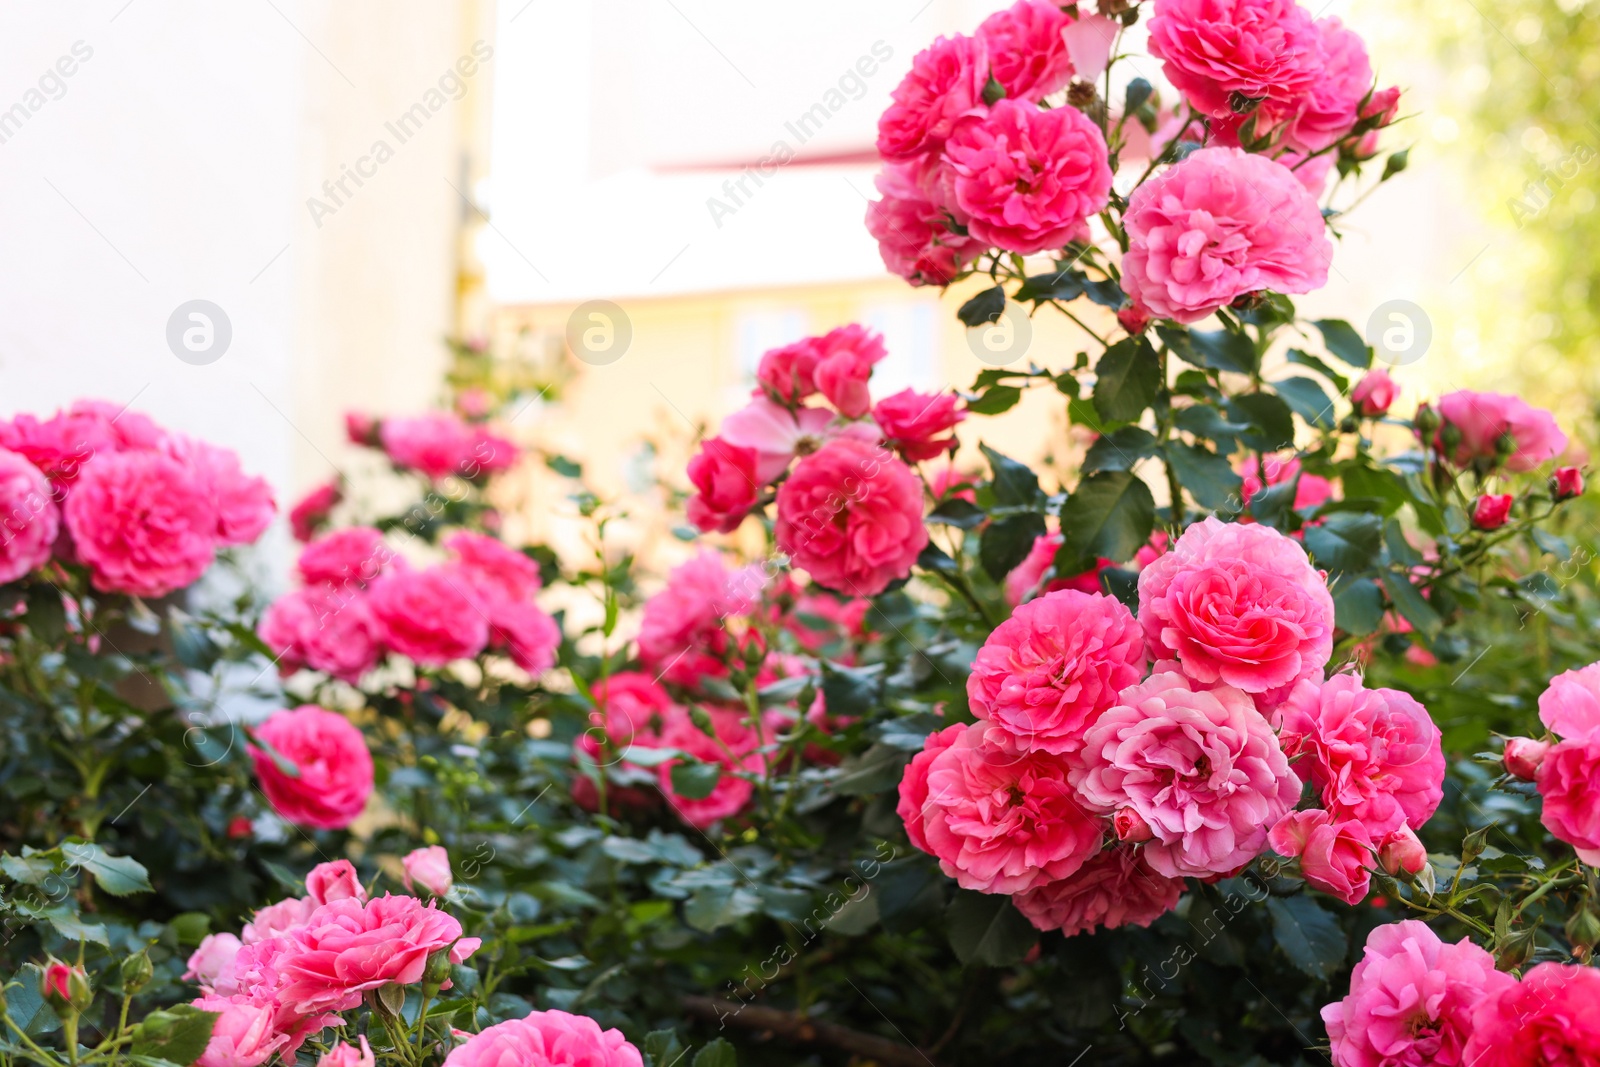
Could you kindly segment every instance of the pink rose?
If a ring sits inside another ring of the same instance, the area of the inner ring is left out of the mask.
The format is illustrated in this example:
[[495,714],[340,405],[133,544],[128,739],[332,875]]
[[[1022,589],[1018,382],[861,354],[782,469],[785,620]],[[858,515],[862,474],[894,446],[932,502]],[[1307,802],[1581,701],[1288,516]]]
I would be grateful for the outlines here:
[[254,768],[262,790],[277,813],[291,823],[318,829],[344,829],[362,812],[373,785],[373,763],[360,731],[342,716],[312,705],[303,705],[295,709],[275,712],[254,730],[255,739],[266,744],[297,771],[297,777],[283,771],[266,751],[251,745]]
[[1231,101],[1235,96],[1278,104],[1292,104],[1315,85],[1322,72],[1324,57],[1320,34],[1310,15],[1291,0],[1157,0],[1149,24],[1149,51],[1163,61],[1166,77],[1196,110],[1214,118],[1232,115]]
[[1287,814],[1275,824],[1268,835],[1272,849],[1283,856],[1300,859],[1302,874],[1308,884],[1355,906],[1366,898],[1374,865],[1374,842],[1366,826],[1357,819],[1334,820],[1325,810],[1314,809]]
[[307,584],[325,584],[337,587],[368,585],[381,574],[396,554],[384,544],[382,533],[374,527],[356,526],[334,531],[310,543],[302,550],[297,563],[299,574]]
[[441,846],[436,845],[415,849],[402,858],[405,885],[409,892],[419,886],[435,896],[445,896],[454,884],[448,852]]
[[1465,466],[1475,460],[1493,461],[1498,455],[1503,440],[1509,451],[1503,465],[1510,472],[1527,472],[1560,454],[1566,447],[1568,440],[1548,411],[1531,407],[1518,397],[1462,390],[1443,397],[1438,401],[1438,412],[1443,422],[1437,439],[1441,443],[1457,432],[1460,440],[1452,450],[1447,446],[1440,447],[1457,466]]
[[1354,674],[1340,674],[1322,683],[1307,679],[1297,684],[1278,713],[1281,747],[1292,757],[1301,757],[1300,771],[1318,790],[1322,804],[1338,819],[1355,818],[1364,822],[1375,839],[1404,825],[1419,829],[1433,814],[1442,799],[1445,765],[1440,732],[1423,706],[1406,693],[1391,689],[1367,689]]
[[501,473],[514,467],[521,457],[521,450],[517,444],[506,437],[495,433],[482,426],[474,426],[470,428],[467,453],[457,472],[469,480],[476,480],[486,476]]
[[1568,740],[1587,740],[1600,733],[1600,662],[1579,669],[1569,670],[1553,678],[1539,700],[1539,718],[1553,732]]
[[1004,583],[1007,600],[1013,607],[1035,595],[1067,589],[1093,594],[1102,592],[1101,571],[1116,566],[1115,561],[1099,557],[1094,568],[1071,576],[1050,579],[1041,589],[1040,584],[1048,574],[1053,573],[1056,554],[1064,540],[1059,533],[1047,533],[1036,538],[1028,555],[1007,575]]
[[855,323],[832,330],[820,340],[821,354],[814,371],[814,381],[819,392],[846,418],[856,419],[866,416],[871,406],[868,384],[874,365],[887,356],[882,336]]
[[1329,148],[1350,134],[1360,118],[1360,108],[1372,90],[1373,72],[1365,46],[1360,36],[1348,28],[1336,17],[1327,17],[1316,22],[1324,56],[1315,79],[1296,109],[1285,135],[1285,142],[1308,153]]
[[1592,866],[1600,866],[1600,806],[1594,799],[1600,795],[1600,736],[1592,735],[1586,738],[1563,740],[1551,747],[1538,767],[1535,778],[1536,786],[1543,800],[1542,823],[1554,836],[1572,846],[1581,860]]
[[1426,848],[1410,827],[1403,826],[1383,837],[1378,843],[1378,862],[1387,874],[1397,876],[1402,872],[1413,875],[1419,873],[1428,863]]
[[386,646],[424,666],[440,667],[458,659],[476,657],[489,641],[489,620],[471,594],[473,588],[467,580],[442,566],[423,571],[399,571],[388,575],[372,586],[367,599]]
[[870,601],[864,598],[843,599],[828,593],[807,593],[796,598],[792,612],[784,618],[784,625],[805,651],[816,654],[838,642],[851,642],[870,636],[865,620],[872,606]]
[[1498,494],[1500,495],[1486,494],[1480,495],[1475,502],[1472,513],[1472,521],[1475,528],[1486,531],[1497,529],[1504,525],[1509,519],[1514,500],[1513,494]]
[[1551,742],[1522,737],[1507,738],[1504,749],[1503,760],[1505,771],[1508,775],[1526,781],[1535,780],[1538,768],[1552,746]]
[[882,198],[869,204],[866,219],[867,230],[878,243],[880,254],[887,269],[916,286],[926,285],[945,286],[959,275],[963,267],[983,252],[982,242],[950,229],[945,208],[931,197],[919,180],[919,164],[889,163],[874,182]]
[[528,555],[509,546],[493,537],[468,531],[458,531],[444,538],[443,545],[455,558],[451,573],[460,576],[487,602],[503,601],[526,602],[542,588],[542,580],[538,563]]
[[205,1050],[196,1061],[196,1067],[258,1067],[285,1048],[291,1040],[289,1035],[278,1031],[274,1024],[274,1012],[271,1006],[215,996],[204,996],[192,1002],[193,1006],[202,1010],[220,1013]]
[[562,635],[554,619],[534,604],[501,601],[490,605],[489,645],[494,648],[505,650],[516,665],[529,674],[538,675],[554,666]]
[[939,37],[929,47],[915,56],[912,67],[892,93],[893,102],[879,118],[877,148],[884,158],[891,161],[908,161],[940,150],[959,118],[983,112],[983,91],[989,74],[989,62],[983,42],[976,39],[958,35],[949,38]]
[[336,480],[313,488],[292,507],[289,516],[292,533],[296,540],[304,543],[309,542],[327,521],[332,511],[343,499],[342,485]]
[[1139,615],[1152,659],[1177,658],[1186,674],[1204,685],[1218,681],[1271,700],[1298,681],[1315,676],[1330,661],[1334,628],[1334,605],[1325,583],[1296,541],[1262,524],[1228,524],[1210,517],[1187,528],[1170,551],[1151,562],[1139,575]]
[[[1315,475],[1303,473],[1299,459],[1294,456],[1267,455],[1260,458],[1261,473],[1265,475],[1265,486],[1274,486],[1298,479],[1293,506],[1297,510],[1318,507],[1333,496],[1333,486],[1326,478]],[[1253,464],[1247,464],[1241,474],[1240,498],[1246,506],[1265,487]]]
[[1584,477],[1581,469],[1575,466],[1566,466],[1555,469],[1550,481],[1550,488],[1552,499],[1559,502],[1582,495],[1585,490]]
[[1128,806],[1146,821],[1154,836],[1143,848],[1150,866],[1167,877],[1228,875],[1253,859],[1266,843],[1268,829],[1297,804],[1302,789],[1271,728],[1246,694],[1226,686],[1197,690],[1178,673],[1156,673],[1147,681],[1123,691],[1118,705],[1104,712],[1086,733],[1079,765],[1070,774],[1085,803],[1106,815]]
[[1400,388],[1383,368],[1376,368],[1367,372],[1351,392],[1351,401],[1362,416],[1370,418],[1385,415],[1399,395]]
[[1600,971],[1586,965],[1543,963],[1529,969],[1520,982],[1508,981],[1495,983],[1478,1002],[1472,1013],[1471,1025],[1459,1062],[1471,1067],[1577,1067],[1600,1062],[1600,1012],[1595,1011],[1600,999]]
[[209,487],[185,463],[156,451],[131,451],[99,455],[83,468],[64,506],[65,519],[79,558],[89,566],[95,589],[157,598],[191,585],[213,561],[218,517]]
[[1368,936],[1363,956],[1352,971],[1349,995],[1321,1010],[1332,1045],[1332,1059],[1336,1067],[1480,1066],[1464,1050],[1473,1032],[1473,1012],[1480,1003],[1516,986],[1516,979],[1497,971],[1492,956],[1465,938],[1454,944],[1443,942],[1424,922],[1408,919],[1375,927]]
[[230,933],[207,934],[187,960],[187,968],[182,977],[187,981],[196,981],[206,993],[211,994],[220,985],[225,987],[232,982],[235,960],[243,946],[240,938]]
[[414,897],[387,895],[362,903],[352,899],[337,900],[316,908],[305,925],[288,934],[291,947],[276,963],[283,980],[277,995],[284,1004],[303,1016],[323,1011],[347,1011],[359,1005],[365,992],[391,983],[412,984],[421,981],[429,956],[445,952],[452,963],[462,962],[479,946],[478,938],[463,938],[460,923],[431,902],[425,906]]
[[967,226],[971,236],[984,244],[1024,254],[1060,247],[1081,234],[1086,220],[1106,207],[1112,179],[1106,144],[1097,124],[1073,106],[1043,110],[1034,104],[1005,99],[998,101],[986,117],[959,123],[946,143],[941,180],[957,218]]
[[365,1035],[360,1035],[359,1040],[359,1048],[346,1042],[340,1042],[336,1044],[319,1058],[316,1067],[375,1067],[375,1058]]
[[1118,693],[1141,680],[1146,663],[1143,640],[1137,623],[1127,608],[1112,597],[1069,590],[1048,593],[1021,606],[989,636],[977,654],[966,686],[972,714],[990,724],[987,741],[1010,751],[1037,751],[1060,755],[1078,752],[1083,747],[1085,731],[1109,708],[1118,703]]
[[337,860],[316,865],[306,876],[307,897],[316,907],[335,900],[354,899],[360,904],[367,899],[366,890],[361,884],[354,866],[347,860]]
[[958,444],[954,435],[942,437],[937,436],[952,429],[966,418],[966,412],[957,407],[958,399],[950,394],[921,394],[908,388],[879,401],[872,409],[872,416],[889,444],[909,462],[918,462],[931,459],[950,450]]
[[725,658],[731,643],[725,625],[728,616],[748,614],[759,600],[765,581],[757,567],[731,572],[717,552],[707,549],[672,570],[665,588],[648,599],[644,607],[638,641],[640,663],[669,683],[693,687],[703,675],[726,676]]
[[983,744],[986,724],[976,723],[930,735],[923,756],[933,755],[919,766],[916,756],[902,781],[898,811],[914,844],[938,858],[942,870],[965,888],[990,893],[1018,894],[1073,875],[1100,851],[1104,836],[1102,822],[1087,811],[1068,781],[1065,761],[1045,754],[1008,755]]
[[317,905],[308,898],[288,898],[257,910],[241,932],[241,941],[246,946],[262,943],[282,936],[303,925]]
[[22,454],[56,486],[65,487],[73,483],[82,467],[94,456],[132,450],[155,450],[161,446],[166,435],[148,417],[104,401],[81,400],[43,422],[31,414],[20,414],[8,422],[0,419],[0,447]]
[[849,595],[872,596],[882,592],[891,582],[908,576],[928,537],[922,521],[922,486],[911,470],[885,450],[848,438],[837,438],[802,460],[778,491],[775,535],[778,547],[819,584]]
[[615,674],[595,683],[590,689],[597,708],[591,715],[591,722],[596,727],[603,728],[613,744],[622,747],[632,744],[658,745],[665,718],[675,709],[670,696],[649,674],[629,670]]
[[378,434],[383,449],[396,466],[414,471],[435,480],[457,473],[470,461],[473,440],[471,428],[452,414],[436,412],[412,417],[384,418],[379,426]]
[[1040,886],[1012,898],[1019,911],[1037,928],[1043,931],[1059,930],[1066,936],[1129,925],[1145,927],[1176,906],[1184,890],[1184,879],[1164,877],[1149,867],[1139,849],[1119,847],[1099,852],[1070,877]]
[[988,54],[991,76],[1003,86],[1007,98],[1038,101],[1066,86],[1075,71],[1063,34],[1071,23],[1058,4],[1045,0],[1018,0],[1009,8],[992,14],[981,23],[976,33]]
[[766,765],[765,757],[755,751],[761,741],[740,712],[712,708],[707,710],[717,737],[710,737],[694,724],[687,713],[675,708],[667,715],[661,738],[662,746],[683,752],[701,762],[720,766],[721,775],[709,795],[702,798],[691,798],[678,793],[673,786],[671,771],[680,761],[670,759],[657,766],[659,789],[685,822],[702,829],[708,828],[720,820],[737,815],[746,809],[754,791],[753,782],[737,773],[761,775]]
[[0,584],[10,583],[48,562],[59,529],[60,515],[47,478],[20,453],[0,449]]
[[444,1060],[444,1067],[642,1067],[643,1060],[638,1050],[616,1029],[602,1030],[592,1019],[557,1010],[533,1011],[523,1018],[511,1020],[488,1027],[451,1051]]
[[245,475],[236,452],[174,434],[163,442],[163,449],[188,467],[196,481],[211,498],[217,517],[214,537],[223,545],[245,545],[256,541],[271,521],[277,507],[270,487],[264,479]]
[[369,447],[381,447],[379,435],[379,420],[367,414],[352,411],[345,414],[345,426],[348,441],[353,444]]
[[785,472],[796,457],[810,454],[832,439],[844,436],[874,445],[880,437],[877,428],[873,424],[841,422],[833,412],[821,407],[801,407],[793,411],[762,395],[724,419],[719,437],[732,446],[753,449],[756,453],[756,480],[763,485],[776,480]]
[[257,634],[276,656],[278,668],[286,675],[304,667],[324,673],[355,685],[382,657],[381,632],[362,593],[354,589],[339,590],[323,586],[309,586],[289,592],[276,600],[264,612]]
[[703,532],[729,533],[737,529],[759,498],[757,471],[758,454],[754,449],[732,445],[719,437],[702,440],[700,451],[687,464],[687,474],[696,491],[685,506],[688,520]]
[[1131,245],[1123,260],[1123,284],[1129,296],[1158,316],[1193,324],[1245,294],[1264,289],[1299,295],[1324,286],[1333,254],[1317,202],[1290,170],[1269,159],[1234,148],[1214,147],[1198,150],[1132,192],[1124,222]]

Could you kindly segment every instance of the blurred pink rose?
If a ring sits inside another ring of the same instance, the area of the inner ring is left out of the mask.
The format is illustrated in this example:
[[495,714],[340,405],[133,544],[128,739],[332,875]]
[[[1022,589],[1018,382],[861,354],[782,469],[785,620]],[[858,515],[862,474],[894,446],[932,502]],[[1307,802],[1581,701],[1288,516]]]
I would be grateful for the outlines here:
[[754,449],[732,445],[718,436],[701,441],[700,450],[688,461],[687,474],[696,491],[686,505],[686,516],[700,531],[728,533],[738,528],[759,498],[757,467],[758,455]]
[[1400,388],[1383,368],[1376,368],[1367,372],[1356,385],[1351,394],[1352,403],[1362,416],[1370,418],[1385,415],[1399,395]]
[[444,1061],[444,1067],[643,1067],[643,1060],[638,1050],[616,1029],[602,1030],[592,1019],[557,1010],[533,1011],[527,1016],[487,1027],[450,1052]]
[[878,243],[885,268],[916,286],[924,285],[945,286],[961,273],[962,268],[984,250],[981,242],[950,229],[946,210],[921,184],[918,164],[888,163],[874,182],[882,198],[869,204],[866,219],[867,230]]
[[1006,577],[1004,583],[1008,603],[1014,607],[1034,595],[1070,588],[1085,593],[1099,593],[1103,591],[1100,575],[1102,570],[1117,565],[1112,560],[1099,558],[1094,569],[1062,578],[1052,578],[1041,590],[1040,583],[1053,569],[1057,552],[1063,542],[1060,533],[1047,533],[1036,538],[1027,556]]
[[210,487],[188,465],[155,450],[101,454],[84,466],[64,505],[65,520],[79,558],[90,566],[95,589],[156,598],[193,584],[213,561],[218,518]]
[[374,527],[356,526],[333,531],[307,545],[301,552],[296,565],[301,578],[309,585],[321,583],[336,587],[360,587],[369,584],[383,572],[396,554],[384,544],[383,534]]
[[360,1035],[359,1040],[359,1048],[347,1042],[338,1042],[318,1059],[316,1067],[375,1067],[375,1058],[365,1035]]
[[538,675],[554,666],[562,636],[556,621],[534,604],[500,600],[489,607],[489,643],[491,647],[505,650],[516,665],[530,674]]
[[280,596],[264,611],[257,635],[274,653],[279,671],[286,675],[303,668],[319,671],[354,685],[380,661],[383,653],[380,629],[362,592],[353,589],[339,590],[320,585],[303,587]]
[[489,619],[471,594],[472,587],[467,580],[442,566],[423,571],[396,571],[372,585],[367,600],[386,646],[424,666],[441,667],[455,660],[476,657],[489,641]]
[[1513,494],[1506,494],[1484,494],[1479,496],[1475,502],[1472,513],[1472,521],[1475,528],[1487,531],[1498,529],[1508,521],[1514,502]]
[[435,896],[445,896],[454,884],[448,852],[441,846],[436,845],[415,849],[402,858],[405,884],[408,891],[414,891],[418,885]]
[[188,467],[196,481],[211,498],[217,517],[214,535],[218,543],[225,545],[245,545],[256,541],[270,523],[276,510],[276,504],[270,487],[264,479],[245,475],[236,452],[180,435],[170,435],[163,443],[163,449]]
[[527,602],[543,587],[538,563],[528,555],[505,544],[496,538],[468,531],[457,531],[443,539],[443,545],[455,559],[450,574],[462,577],[467,585],[487,602],[508,601]]
[[1068,878],[1044,884],[1014,897],[1012,902],[1029,922],[1042,931],[1059,930],[1067,936],[1130,925],[1145,927],[1176,906],[1185,888],[1184,879],[1165,877],[1149,867],[1139,849],[1118,846],[1098,853]]
[[1441,447],[1459,467],[1477,460],[1494,460],[1503,439],[1509,437],[1510,452],[1504,462],[1508,472],[1526,472],[1559,455],[1566,447],[1568,440],[1548,411],[1534,408],[1517,397],[1494,393],[1483,393],[1463,390],[1441,397],[1437,405],[1442,422],[1438,440],[1443,443],[1452,427],[1461,437],[1453,450]]
[[691,798],[676,791],[670,772],[682,761],[668,760],[657,766],[658,787],[685,823],[704,829],[721,820],[741,813],[748,805],[754,790],[753,782],[737,773],[760,774],[766,766],[765,757],[755,751],[759,746],[759,738],[744,720],[742,712],[714,708],[706,709],[717,737],[710,737],[694,724],[687,712],[674,708],[667,713],[661,739],[663,747],[677,749],[701,762],[720,766],[721,774],[710,794],[701,798]]
[[892,93],[893,102],[878,119],[877,149],[889,161],[908,161],[940,150],[961,117],[983,113],[983,92],[989,73],[989,60],[982,41],[957,34],[951,38],[940,37],[914,57],[912,67]]
[[1541,963],[1526,971],[1521,980],[1498,983],[1476,1005],[1460,1062],[1468,1067],[1583,1067],[1600,1062],[1600,970],[1581,964]]
[[370,447],[381,447],[379,431],[380,424],[378,420],[368,414],[352,411],[345,414],[345,427],[348,441],[353,444]]
[[1550,480],[1551,495],[1554,500],[1559,501],[1570,499],[1582,495],[1585,489],[1584,478],[1581,468],[1574,466],[1565,466],[1555,470]]
[[1165,76],[1197,111],[1212,117],[1230,115],[1234,96],[1284,105],[1295,102],[1323,77],[1324,52],[1320,34],[1310,15],[1291,0],[1156,0],[1149,24],[1149,51],[1164,62]]
[[317,864],[306,876],[307,897],[316,907],[335,900],[353,899],[360,903],[367,899],[367,894],[360,882],[354,866],[346,859]]
[[947,452],[958,443],[954,435],[939,437],[966,419],[966,412],[958,407],[958,399],[949,393],[923,394],[908,388],[879,401],[872,409],[872,416],[889,444],[909,462],[922,462]]
[[[1267,486],[1275,486],[1299,478],[1292,507],[1297,510],[1318,507],[1333,496],[1333,486],[1327,479],[1317,475],[1303,473],[1297,456],[1267,455],[1260,458]],[[1264,486],[1252,464],[1247,463],[1241,473],[1242,481],[1239,495],[1246,506]]]
[[472,441],[471,430],[457,417],[448,413],[436,412],[413,417],[392,417],[383,419],[378,430],[383,449],[397,466],[417,472],[431,479],[440,479],[454,473],[469,457]]
[[976,37],[983,42],[989,61],[989,73],[1005,89],[1006,98],[1037,101],[1065,87],[1074,73],[1072,58],[1067,50],[1064,34],[1070,22],[1058,4],[1045,0],[1018,0],[1012,6],[989,16],[977,28]]
[[215,996],[204,996],[192,1002],[198,1009],[219,1013],[206,1048],[196,1061],[196,1067],[258,1067],[289,1045],[290,1037],[274,1028],[274,1010],[267,1005]]
[[48,562],[59,530],[60,516],[48,481],[41,471],[20,454],[0,448],[0,584],[10,583]]
[[1302,874],[1308,884],[1353,905],[1360,903],[1366,897],[1375,863],[1375,844],[1366,826],[1357,819],[1336,820],[1321,808],[1289,813],[1274,825],[1269,835],[1270,846],[1281,855],[1300,860]]
[[717,552],[704,548],[698,555],[671,570],[666,587],[648,599],[644,607],[638,639],[640,663],[669,683],[693,687],[703,675],[724,676],[728,670],[723,660],[731,644],[725,621],[731,616],[748,614],[759,600],[765,581],[758,567],[730,572]]
[[338,479],[313,488],[294,505],[289,514],[292,533],[296,540],[304,543],[309,542],[327,521],[332,511],[343,499],[342,487]]
[[262,790],[277,813],[291,823],[318,829],[344,829],[362,812],[373,785],[373,764],[361,732],[342,716],[313,705],[303,705],[295,709],[277,711],[252,731],[257,740],[266,744],[299,772],[295,778],[284,772],[264,750],[251,745],[255,771]]
[[0,446],[23,455],[57,487],[66,487],[74,481],[82,467],[94,456],[132,450],[157,450],[167,435],[146,416],[109,402],[84,399],[42,421],[30,414],[20,414],[10,421],[0,420]]
[[626,670],[597,682],[590,688],[597,708],[590,715],[592,726],[604,729],[613,744],[622,747],[632,744],[659,744],[665,717],[675,708],[670,696],[648,673]]

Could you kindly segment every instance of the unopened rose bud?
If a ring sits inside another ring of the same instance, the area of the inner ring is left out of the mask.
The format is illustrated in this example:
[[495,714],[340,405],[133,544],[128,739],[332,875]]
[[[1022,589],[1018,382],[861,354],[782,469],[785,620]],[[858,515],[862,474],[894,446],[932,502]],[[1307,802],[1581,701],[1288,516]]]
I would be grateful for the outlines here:
[[1117,313],[1117,319],[1119,323],[1129,335],[1136,335],[1143,332],[1148,326],[1153,318],[1147,309],[1135,303],[1121,309]]
[[1144,842],[1153,838],[1153,831],[1146,820],[1131,807],[1122,807],[1114,814],[1113,825],[1119,841],[1130,843]]
[[1513,433],[1507,431],[1499,436],[1496,440],[1496,454],[1502,459],[1509,457],[1517,451],[1517,442]]
[[1425,848],[1412,830],[1405,825],[1386,836],[1380,845],[1378,855],[1379,861],[1384,871],[1392,876],[1397,876],[1402,872],[1413,875],[1421,871],[1428,861]]
[[1551,747],[1551,743],[1524,737],[1514,737],[1507,740],[1504,748],[1503,761],[1506,773],[1516,778],[1530,781],[1534,779],[1540,765]]
[[1508,521],[1514,500],[1512,494],[1484,494],[1479,497],[1474,506],[1472,517],[1473,525],[1478,529],[1488,531],[1498,529]]
[[1415,429],[1424,443],[1429,442],[1440,425],[1439,418],[1437,414],[1429,404],[1422,404],[1416,411],[1413,422]]
[[141,951],[135,955],[124,958],[120,965],[120,983],[124,992],[131,995],[136,993],[147,985],[153,975],[153,967],[146,952]]
[[1377,368],[1367,373],[1357,384],[1351,394],[1352,401],[1357,410],[1365,417],[1372,418],[1386,414],[1398,396],[1399,387],[1383,368]]
[[1600,918],[1591,907],[1585,906],[1574,913],[1566,924],[1565,931],[1570,942],[1575,949],[1585,950],[1592,949],[1600,940]]
[[403,858],[404,879],[407,890],[413,892],[418,885],[435,896],[445,896],[454,885],[448,853],[442,846],[429,846],[412,851]]
[[77,1014],[88,1008],[94,998],[85,972],[80,968],[52,958],[44,966],[41,981],[41,991],[46,1002],[59,1013],[68,1012]]
[[1452,423],[1444,422],[1439,432],[1439,440],[1442,451],[1446,456],[1454,456],[1462,442],[1462,431]]
[[1570,499],[1583,494],[1585,487],[1582,471],[1578,467],[1570,466],[1556,469],[1550,480],[1551,497],[1558,501]]

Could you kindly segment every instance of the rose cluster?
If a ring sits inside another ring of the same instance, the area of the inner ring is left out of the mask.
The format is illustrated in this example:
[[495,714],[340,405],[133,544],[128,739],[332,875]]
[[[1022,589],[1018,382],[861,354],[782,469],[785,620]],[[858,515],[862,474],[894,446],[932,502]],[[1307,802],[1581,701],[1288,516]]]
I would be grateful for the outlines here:
[[101,401],[83,400],[45,420],[26,413],[0,423],[0,582],[14,581],[56,559],[61,565],[86,567],[94,589],[157,598],[191,585],[207,570],[220,548],[254,543],[271,521],[276,505],[266,481],[246,474],[234,452],[163,429],[147,417]]
[[[1439,803],[1444,768],[1437,730],[1423,710],[1402,693],[1363,689],[1352,675],[1324,680],[1333,645],[1334,607],[1325,582],[1296,541],[1269,527],[1206,519],[1188,528],[1164,554],[1153,546],[1138,579],[1138,618],[1113,598],[1071,587],[1049,591],[1018,606],[978,651],[967,688],[974,724],[955,723],[931,735],[902,778],[898,811],[911,839],[966,889],[1008,894],[1036,927],[1074,933],[1127,923],[1148,924],[1177,903],[1186,877],[1213,879],[1235,874],[1294,827],[1313,837],[1318,819],[1369,830],[1364,850],[1348,850],[1362,873],[1329,872],[1323,842],[1297,850],[1309,881],[1348,898],[1385,847],[1425,820]],[[1324,808],[1298,813],[1304,774],[1323,796]]]
[[[928,539],[923,524],[924,487],[911,465],[952,451],[957,443],[952,431],[965,416],[954,396],[904,390],[874,403],[868,389],[873,367],[887,355],[881,336],[853,324],[764,353],[757,371],[758,386],[750,403],[724,420],[718,435],[704,441],[687,469],[696,491],[688,503],[688,517],[703,531],[731,532],[764,503],[775,502],[777,546],[818,583],[850,596],[872,596],[906,576]],[[806,402],[819,394],[828,406]]]
[[1591,867],[1600,863],[1600,767],[1600,663],[1568,671],[1554,678],[1539,700],[1539,716],[1552,735],[1546,739],[1508,738],[1504,754],[1505,769],[1512,776],[1534,782],[1543,802],[1542,824],[1557,838],[1572,846],[1580,859]]
[[539,608],[534,599],[541,587],[540,568],[530,557],[486,535],[460,530],[443,538],[449,558],[428,568],[415,569],[386,544],[380,531],[369,526],[343,528],[313,541],[302,550],[296,567],[303,584],[275,601],[264,615],[258,632],[285,674],[306,667],[356,685],[390,651],[423,666],[440,667],[493,650],[503,653],[524,670],[536,675],[553,665],[561,637],[554,620]]
[[347,436],[352,443],[382,451],[397,468],[415,473],[431,481],[437,481],[453,476],[474,481],[509,470],[520,458],[521,450],[515,443],[479,423],[467,421],[450,412],[432,412],[417,416],[378,418],[354,412],[346,415]]

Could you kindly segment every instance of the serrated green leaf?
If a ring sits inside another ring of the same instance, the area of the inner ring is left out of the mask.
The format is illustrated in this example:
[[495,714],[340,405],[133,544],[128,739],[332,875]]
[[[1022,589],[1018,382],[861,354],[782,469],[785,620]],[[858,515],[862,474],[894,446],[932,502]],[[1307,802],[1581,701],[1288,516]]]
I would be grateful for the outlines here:
[[946,913],[946,931],[952,947],[963,964],[970,965],[1008,966],[1019,962],[1037,942],[1038,933],[1014,906],[1008,896],[958,890]]
[[1088,450],[1082,466],[1082,472],[1086,474],[1101,470],[1131,470],[1140,461],[1156,455],[1157,440],[1151,433],[1138,426],[1125,426],[1100,436]]
[[1172,465],[1180,483],[1201,506],[1213,510],[1239,506],[1242,480],[1226,459],[1204,448],[1177,441],[1171,441],[1162,446],[1166,458]]
[[[1078,563],[1103,557],[1119,562],[1129,560],[1148,540],[1154,526],[1155,508],[1153,496],[1144,482],[1129,471],[1100,471],[1085,477],[1061,508],[1061,525],[1064,542],[1059,557]],[[1074,573],[1084,568],[1078,567],[1064,572]]]
[[1331,429],[1334,424],[1334,403],[1320,385],[1312,379],[1296,376],[1270,383],[1280,396],[1289,404],[1290,408],[1310,425],[1322,429]]
[[1336,919],[1317,904],[1314,898],[1304,894],[1291,897],[1269,897],[1267,903],[1275,940],[1293,965],[1304,974],[1322,981],[1328,980],[1343,964],[1346,951],[1346,938]]
[[1349,323],[1343,320],[1323,319],[1314,323],[1322,334],[1325,345],[1332,354],[1354,367],[1365,369],[1371,366],[1372,352],[1360,335]]
[[1093,395],[1093,405],[1101,418],[1108,421],[1134,421],[1153,403],[1161,384],[1159,359],[1148,340],[1141,335],[1123,339],[1109,347],[1095,366],[1096,380]]
[[1047,533],[1044,516],[1029,511],[994,521],[984,531],[980,544],[979,559],[986,572],[998,582],[1026,558],[1037,539]]
[[958,319],[966,326],[973,327],[997,321],[1005,308],[1005,292],[1002,286],[997,285],[984,291],[965,302],[957,312]]
[[148,1014],[134,1030],[131,1051],[136,1055],[159,1058],[182,1067],[191,1064],[204,1053],[220,1013],[201,1010],[190,1005],[180,1004]]

